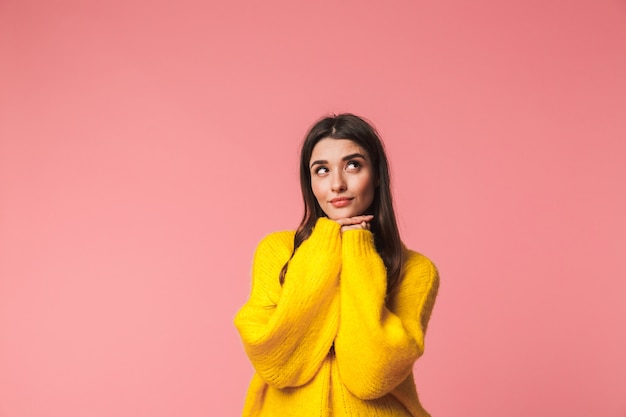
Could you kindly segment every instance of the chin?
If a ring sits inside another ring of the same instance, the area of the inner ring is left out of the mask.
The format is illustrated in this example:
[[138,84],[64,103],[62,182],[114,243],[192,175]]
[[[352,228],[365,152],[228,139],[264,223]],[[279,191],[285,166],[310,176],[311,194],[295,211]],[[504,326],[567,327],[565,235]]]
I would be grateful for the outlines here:
[[336,220],[354,217],[363,214],[363,213],[351,211],[345,211],[341,212],[333,211],[331,212],[326,212],[327,217],[332,220]]
[[344,217],[336,215],[331,214],[333,213],[325,213],[327,218],[331,220],[337,220]]

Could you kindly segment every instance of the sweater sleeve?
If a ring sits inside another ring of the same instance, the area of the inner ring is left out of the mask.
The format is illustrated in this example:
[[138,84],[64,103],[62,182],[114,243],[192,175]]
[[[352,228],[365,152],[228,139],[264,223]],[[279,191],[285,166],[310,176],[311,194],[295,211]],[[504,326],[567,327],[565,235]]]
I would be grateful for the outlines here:
[[438,274],[433,264],[425,257],[414,252],[407,251],[401,276],[396,287],[385,303],[387,278],[385,266],[375,247],[372,233],[364,230],[345,231],[342,240],[341,306],[341,320],[335,344],[336,357],[342,382],[354,395],[362,399],[372,399],[381,397],[395,388],[410,375],[415,361],[424,351],[424,336],[438,288]]
[[270,235],[259,244],[255,254],[252,272],[253,278],[251,297],[235,316],[235,324],[240,334],[245,349],[256,371],[268,384],[280,388],[300,386],[312,379],[327,356],[337,332],[339,316],[339,274],[341,266],[341,248],[340,227],[336,222],[320,217],[309,239],[301,244],[289,263],[283,286],[279,284],[279,274],[284,264],[289,258],[293,245],[293,233]]

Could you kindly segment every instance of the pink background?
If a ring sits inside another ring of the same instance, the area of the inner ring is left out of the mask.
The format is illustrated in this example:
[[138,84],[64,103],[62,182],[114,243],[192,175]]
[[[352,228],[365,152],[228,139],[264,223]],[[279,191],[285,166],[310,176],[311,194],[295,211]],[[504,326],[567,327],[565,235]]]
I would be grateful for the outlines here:
[[384,137],[392,163],[397,208],[404,242],[432,258],[440,268],[443,283],[428,334],[426,354],[414,368],[420,397],[435,417],[626,416],[626,19],[626,2],[615,0],[502,1],[498,0],[297,2],[291,1],[160,1],[0,0],[0,417],[195,416],[238,416],[252,371],[231,320],[248,295],[252,255],[257,242],[270,231],[295,228],[302,212],[296,174],[298,148],[306,128],[324,113],[350,111],[372,119]]

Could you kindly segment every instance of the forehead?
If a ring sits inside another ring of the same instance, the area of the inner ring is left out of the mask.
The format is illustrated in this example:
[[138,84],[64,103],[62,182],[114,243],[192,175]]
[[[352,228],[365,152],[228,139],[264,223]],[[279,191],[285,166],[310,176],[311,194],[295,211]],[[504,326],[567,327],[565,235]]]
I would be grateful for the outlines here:
[[340,160],[345,156],[357,153],[363,155],[367,158],[370,158],[365,149],[364,149],[351,139],[342,139],[324,138],[317,143],[313,149],[311,156],[311,161],[318,160],[326,160],[330,161],[335,160]]

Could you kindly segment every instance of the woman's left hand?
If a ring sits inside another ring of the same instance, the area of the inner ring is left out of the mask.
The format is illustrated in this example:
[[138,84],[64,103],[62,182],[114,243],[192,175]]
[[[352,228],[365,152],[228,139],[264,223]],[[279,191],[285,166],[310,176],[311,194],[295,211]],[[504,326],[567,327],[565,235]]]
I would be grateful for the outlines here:
[[341,225],[341,231],[342,233],[348,230],[356,230],[361,229],[366,230],[370,230],[370,222],[374,216],[372,215],[361,215],[348,218],[334,220]]

